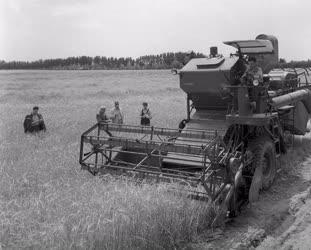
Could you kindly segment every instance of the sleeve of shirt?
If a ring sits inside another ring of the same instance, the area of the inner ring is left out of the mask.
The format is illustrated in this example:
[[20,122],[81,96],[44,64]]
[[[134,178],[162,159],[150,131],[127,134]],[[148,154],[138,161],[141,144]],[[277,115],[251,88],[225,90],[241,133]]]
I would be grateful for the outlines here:
[[246,66],[245,64],[246,68],[241,78],[245,77],[247,74],[250,68],[249,65],[246,64]]
[[122,122],[124,121],[124,114],[121,110],[120,113],[121,116]]
[[258,71],[259,77],[259,81],[262,82],[263,82],[263,73],[261,68],[259,68]]
[[46,130],[46,128],[44,120],[42,115],[40,114],[39,118],[40,120],[41,125],[42,123],[41,127],[42,125],[43,130]]
[[31,117],[28,115],[27,115],[24,120],[23,127],[24,125],[24,132],[27,132],[30,126],[31,122]]
[[45,132],[46,130],[46,126],[44,120],[42,120],[42,127]]

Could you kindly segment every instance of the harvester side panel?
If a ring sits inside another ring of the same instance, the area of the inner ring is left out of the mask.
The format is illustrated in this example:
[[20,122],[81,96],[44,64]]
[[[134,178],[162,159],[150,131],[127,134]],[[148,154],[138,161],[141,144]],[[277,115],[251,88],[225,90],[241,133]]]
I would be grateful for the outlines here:
[[[186,65],[180,70],[180,86],[191,98],[194,107],[198,110],[202,109],[217,110],[227,110],[227,101],[223,99],[222,92],[224,88],[230,85],[231,77],[231,70],[238,61],[238,57],[233,57],[227,58],[219,57],[217,61],[215,57],[214,59],[214,64],[208,61],[213,61],[212,59],[203,58],[193,59]],[[207,67],[202,67],[205,65]]]
[[268,40],[272,43],[273,47],[273,53],[271,54],[269,54],[254,56],[258,58],[257,59],[259,65],[262,69],[264,73],[268,73],[271,68],[279,62],[279,56],[278,41],[276,37],[271,35],[261,34],[257,36],[256,39],[261,39]]
[[290,112],[283,117],[282,118],[284,124],[284,128],[289,131],[293,134],[298,135],[304,135],[307,131],[307,125],[309,118],[309,114],[305,106],[302,102],[299,101]]

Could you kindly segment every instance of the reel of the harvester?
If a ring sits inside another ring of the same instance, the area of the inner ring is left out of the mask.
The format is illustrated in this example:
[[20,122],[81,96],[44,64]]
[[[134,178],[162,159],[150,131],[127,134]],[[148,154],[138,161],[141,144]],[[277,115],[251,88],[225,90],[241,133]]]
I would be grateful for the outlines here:
[[107,173],[120,175],[125,174],[132,176],[137,180],[142,178],[160,181],[177,182],[183,186],[177,185],[175,189],[186,193],[190,198],[208,201],[215,205],[217,213],[216,220],[229,212],[234,214],[238,208],[238,193],[236,188],[239,184],[242,175],[243,161],[241,154],[236,149],[232,137],[226,145],[216,131],[202,130],[183,130],[154,127],[123,125],[108,123],[98,123],[81,135],[80,161],[81,166],[93,174],[102,174]]

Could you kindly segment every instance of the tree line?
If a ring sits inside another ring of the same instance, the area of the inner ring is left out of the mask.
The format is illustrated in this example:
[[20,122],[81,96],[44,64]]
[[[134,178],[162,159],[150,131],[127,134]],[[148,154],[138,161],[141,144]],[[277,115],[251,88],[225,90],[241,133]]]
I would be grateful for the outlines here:
[[87,56],[70,57],[63,59],[59,58],[55,59],[48,59],[42,60],[42,59],[30,62],[26,61],[11,61],[7,62],[0,59],[0,69],[65,69],[72,70],[105,69],[162,69],[181,68],[189,59],[194,58],[200,58],[205,57],[204,54],[200,53],[193,52],[189,53],[185,52],[178,52],[176,53],[170,52],[168,53],[164,53],[157,55],[147,55],[134,59],[130,57],[123,57],[119,58],[100,56],[91,57]]
[[298,61],[294,61],[286,62],[286,60],[282,58],[281,57],[277,66],[281,68],[310,68],[311,66],[311,61],[310,59],[306,60]]
[[[3,60],[0,60],[0,69],[56,69],[80,70],[99,69],[104,69],[108,70],[113,69],[163,69],[180,68],[192,58],[204,58],[205,54],[193,52],[175,52],[164,53],[157,55],[146,55],[134,59],[130,57],[123,57],[117,58],[113,57],[97,56],[93,57],[85,56],[69,57],[64,59],[60,58],[31,61],[11,61],[7,62]],[[286,62],[284,58],[280,58],[279,63],[273,67],[290,68],[302,68],[311,67],[311,60],[303,61],[294,61]]]

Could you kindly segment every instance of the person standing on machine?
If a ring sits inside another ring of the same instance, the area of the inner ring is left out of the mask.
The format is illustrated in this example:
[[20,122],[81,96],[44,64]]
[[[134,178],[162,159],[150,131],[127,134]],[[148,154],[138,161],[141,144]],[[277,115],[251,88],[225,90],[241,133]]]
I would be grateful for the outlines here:
[[263,83],[263,72],[261,68],[257,64],[256,58],[254,57],[249,57],[248,62],[247,68],[245,72],[242,76],[241,79],[243,83],[254,85],[256,86]]

